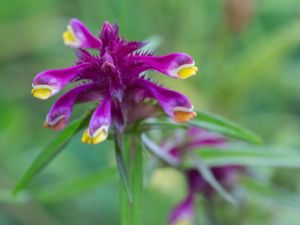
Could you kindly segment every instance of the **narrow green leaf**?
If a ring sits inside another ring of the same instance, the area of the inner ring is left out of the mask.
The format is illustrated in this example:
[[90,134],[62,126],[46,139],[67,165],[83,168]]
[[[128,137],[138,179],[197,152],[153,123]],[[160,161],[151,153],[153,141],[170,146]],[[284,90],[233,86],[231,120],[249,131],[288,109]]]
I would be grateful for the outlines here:
[[197,117],[187,123],[176,123],[172,122],[169,118],[165,117],[161,117],[155,120],[147,120],[142,122],[139,128],[141,132],[147,131],[155,129],[188,129],[189,126],[196,126],[202,128],[219,133],[223,134],[223,135],[238,139],[252,143],[257,144],[261,144],[262,142],[261,138],[251,131],[238,125],[235,123],[225,119],[221,117],[207,112],[197,111]]
[[132,202],[132,192],[129,180],[128,171],[124,159],[122,151],[122,144],[121,135],[116,132],[115,130],[115,152],[116,162],[118,167],[121,180],[123,184],[125,190],[128,196],[129,203],[130,202]]
[[142,224],[142,210],[143,188],[143,151],[140,140],[137,136],[137,134],[136,133],[132,139],[132,152],[131,156],[132,154],[131,164],[132,162],[131,174],[133,193],[133,204],[131,209],[132,211],[132,219],[133,217],[132,225],[138,225]]
[[37,191],[36,197],[43,202],[52,202],[65,200],[76,196],[79,194],[98,188],[110,182],[116,178],[117,172],[115,168],[109,168],[101,171],[94,172],[84,176],[68,181],[62,183],[54,186],[47,187],[47,190],[41,190]]
[[127,171],[125,163],[123,158],[120,154],[116,152],[116,161],[119,171],[120,177],[126,192],[128,196],[129,201],[132,202],[132,196],[131,189],[130,185]]
[[124,185],[121,181],[120,184],[119,192],[120,198],[120,224],[123,225],[131,225],[131,220],[129,210],[130,207],[129,206],[128,195],[125,190],[124,187]]
[[170,120],[170,118],[164,116],[153,119],[148,119],[140,123],[139,130],[141,133],[146,132],[150,130],[155,130],[155,129],[159,130],[170,129],[186,129],[188,128],[187,124],[181,123],[175,123]]
[[245,177],[239,179],[242,187],[246,189],[248,193],[248,195],[254,196],[266,201],[271,202],[276,205],[276,207],[280,206],[285,207],[290,207],[299,211],[300,207],[300,200],[298,195],[296,194],[292,194],[292,193],[273,186],[264,182],[252,179]]
[[129,201],[128,197],[127,197],[125,192],[121,186],[120,194],[121,224],[124,225],[138,225],[142,224],[142,210],[143,188],[143,153],[140,138],[136,132],[132,132],[132,134],[128,135],[125,142],[124,147],[124,152],[126,163],[128,169],[128,173],[132,190],[132,201]]
[[28,183],[51,161],[69,142],[75,134],[79,132],[81,129],[87,125],[89,116],[90,114],[88,113],[83,117],[77,120],[67,127],[66,129],[59,133],[59,134],[51,143],[47,145],[30,165],[16,185],[13,191],[13,195],[15,195],[24,188],[25,188]]
[[30,198],[28,194],[24,192],[23,192],[16,198],[14,198],[11,194],[11,190],[1,189],[0,192],[0,204],[3,203],[12,204],[16,203],[17,204],[26,202],[31,199]]
[[236,200],[228,193],[216,179],[212,173],[210,169],[203,160],[200,160],[199,158],[196,160],[194,160],[194,164],[203,177],[213,188],[216,192],[220,194],[220,196],[233,205],[235,205],[236,207],[237,203]]
[[193,126],[196,126],[220,133],[226,136],[228,136],[250,142],[251,143],[258,144],[262,143],[262,142],[261,138],[252,132],[232,122],[213,114],[206,112],[197,111],[197,115],[196,118],[190,121],[189,124]]
[[174,166],[178,166],[178,161],[173,159],[173,158],[168,155],[168,153],[159,146],[152,141],[145,133],[142,133],[141,136],[141,140],[145,147],[152,152],[161,159],[168,163],[169,164]]
[[[211,166],[234,165],[257,166],[283,167],[294,168],[300,168],[300,152],[292,149],[280,148],[263,147],[245,146],[233,146],[222,149],[214,148],[202,148],[198,150],[192,151],[197,155],[203,159],[207,165]],[[185,166],[189,167],[192,166],[193,168],[193,162],[187,155],[185,162]]]

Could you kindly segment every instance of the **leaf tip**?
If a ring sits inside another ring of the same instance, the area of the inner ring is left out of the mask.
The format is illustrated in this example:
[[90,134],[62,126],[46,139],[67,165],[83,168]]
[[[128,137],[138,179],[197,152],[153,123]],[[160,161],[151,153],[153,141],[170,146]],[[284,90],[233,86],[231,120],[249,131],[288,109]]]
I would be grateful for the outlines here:
[[19,186],[19,184],[17,184],[11,192],[11,196],[14,198],[16,198],[18,195],[21,189]]

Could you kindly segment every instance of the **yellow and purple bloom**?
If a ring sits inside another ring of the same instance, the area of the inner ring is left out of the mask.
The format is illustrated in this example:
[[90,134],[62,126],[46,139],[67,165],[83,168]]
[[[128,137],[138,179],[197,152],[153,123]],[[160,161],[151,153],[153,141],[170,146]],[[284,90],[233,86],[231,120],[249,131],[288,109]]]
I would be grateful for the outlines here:
[[[213,188],[202,175],[197,168],[194,168],[183,171],[187,182],[187,189],[188,189],[186,197],[173,209],[169,217],[169,225],[190,225],[194,224],[194,216],[195,200],[198,194],[202,194],[203,197],[211,200],[215,192]],[[200,128],[195,127],[191,127],[185,135],[180,134],[180,138],[175,138],[173,137],[163,142],[161,147],[167,154],[168,160],[180,164],[182,159],[187,152],[204,147],[222,147],[228,142],[227,139],[220,135],[212,133]],[[216,166],[210,168],[212,174],[219,183],[226,189],[230,191],[235,185],[237,182],[237,174],[245,169],[243,167],[234,165],[227,165],[225,166]]]
[[[127,41],[119,36],[119,29],[116,24],[112,25],[107,22],[104,23],[98,37],[92,34],[83,23],[76,19],[71,19],[66,31],[63,34],[64,43],[68,46],[76,49],[78,59],[75,65],[63,69],[47,70],[40,73],[34,78],[32,93],[34,97],[41,99],[47,99],[56,94],[69,84],[74,83],[78,85],[57,99],[47,115],[44,127],[60,130],[65,127],[71,115],[74,105],[78,103],[94,101],[99,102],[98,106],[91,117],[89,126],[85,131],[82,138],[82,143],[89,143],[98,144],[107,138],[109,127],[113,124],[117,129],[123,129],[130,116],[129,110],[134,106],[149,98],[155,98],[167,115],[177,122],[185,122],[195,117],[196,113],[193,111],[193,107],[188,98],[180,93],[167,89],[156,84],[145,78],[144,73],[149,70],[159,72],[173,78],[185,79],[193,75],[197,72],[197,67],[195,67],[193,58],[187,54],[183,53],[175,53],[162,56],[154,56],[149,53],[138,51],[147,43],[136,41]],[[91,54],[87,49],[93,49],[99,52],[96,54]]]

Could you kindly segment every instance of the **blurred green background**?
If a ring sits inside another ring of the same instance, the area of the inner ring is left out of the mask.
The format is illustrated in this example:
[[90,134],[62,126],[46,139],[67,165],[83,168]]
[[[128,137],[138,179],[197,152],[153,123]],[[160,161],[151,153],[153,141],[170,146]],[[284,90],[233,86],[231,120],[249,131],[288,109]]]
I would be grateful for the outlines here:
[[[162,54],[178,51],[187,52],[195,58],[199,71],[198,75],[187,80],[181,81],[154,77],[168,86],[187,94],[193,101],[195,108],[209,111],[229,118],[253,130],[263,137],[267,144],[300,148],[300,0],[178,0],[42,0],[16,0],[0,2],[0,193],[0,225],[30,225],[41,224],[46,225],[119,224],[118,193],[118,185],[117,178],[86,192],[75,193],[63,198],[54,196],[40,200],[32,200],[19,203],[11,202],[7,196],[18,179],[43,146],[56,135],[53,131],[41,128],[47,112],[54,100],[42,101],[32,98],[30,93],[32,77],[44,69],[66,67],[72,64],[75,58],[73,50],[63,45],[62,34],[70,18],[75,17],[83,21],[95,34],[105,20],[119,23],[122,36],[131,39],[142,40],[151,38],[160,43],[157,53]],[[113,165],[113,156],[112,143],[108,142],[97,146],[81,145],[79,136],[32,182],[28,189],[32,193],[41,189],[51,189],[57,184]],[[229,205],[222,207],[223,224],[300,224],[299,216],[300,200],[292,206],[276,200],[276,196],[270,199],[256,196],[241,185],[241,189],[247,201],[241,213]],[[144,220],[145,225],[155,224],[164,225],[169,211],[184,195],[184,184],[181,177],[172,170],[157,171],[149,181],[146,190]],[[260,178],[283,189],[287,195],[300,193],[300,184],[296,170],[270,169],[262,168]],[[205,224],[200,201],[199,206],[199,224]],[[165,176],[172,177],[173,182],[163,182]],[[75,117],[82,112],[83,108],[75,110]]]

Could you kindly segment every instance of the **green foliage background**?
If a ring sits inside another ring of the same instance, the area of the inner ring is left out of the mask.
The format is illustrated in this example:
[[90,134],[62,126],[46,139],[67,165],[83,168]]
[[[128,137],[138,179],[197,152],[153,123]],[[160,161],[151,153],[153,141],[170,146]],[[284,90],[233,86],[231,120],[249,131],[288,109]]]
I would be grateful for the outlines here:
[[[195,57],[199,71],[198,76],[182,81],[172,80],[153,74],[154,79],[186,94],[192,99],[195,108],[202,109],[224,116],[252,129],[262,136],[267,144],[300,148],[300,0],[247,0],[253,3],[250,22],[243,24],[243,30],[237,32],[234,22],[229,23],[228,16],[225,5],[229,0],[188,0],[184,1],[168,0],[42,0],[12,0],[0,2],[0,195],[0,224],[11,225],[42,225],[119,224],[118,187],[117,178],[113,178],[103,184],[95,185],[89,180],[69,186],[70,190],[66,193],[48,196],[36,194],[54,190],[61,183],[110,167],[114,164],[112,143],[108,142],[95,146],[88,146],[80,144],[80,135],[32,182],[28,189],[30,193],[37,196],[35,200],[26,201],[26,195],[16,202],[9,198],[9,192],[27,167],[43,146],[56,135],[51,131],[42,128],[45,115],[54,99],[43,101],[33,99],[30,93],[32,79],[36,73],[46,69],[70,66],[74,60],[73,51],[63,45],[61,36],[70,18],[77,17],[89,26],[95,34],[104,21],[116,22],[120,25],[121,33],[125,38],[142,40],[151,38],[161,42],[157,53],[162,54],[177,51],[187,52]],[[246,200],[243,210],[237,212],[232,206],[221,204],[219,211],[224,224],[299,224],[298,213],[300,206],[297,195],[300,191],[300,184],[296,170],[262,168],[252,168],[260,173],[259,179],[283,191],[278,193],[245,182],[241,184]],[[173,171],[165,170],[149,179],[145,200],[144,224],[165,224],[167,214],[174,204],[180,200],[184,193],[184,184],[181,177]],[[229,15],[232,21],[239,22],[238,12],[247,13],[247,8],[239,7]],[[205,224],[201,202],[199,202],[199,224]],[[74,118],[84,111],[83,107],[75,110]],[[168,183],[163,180],[166,176],[171,179]]]

